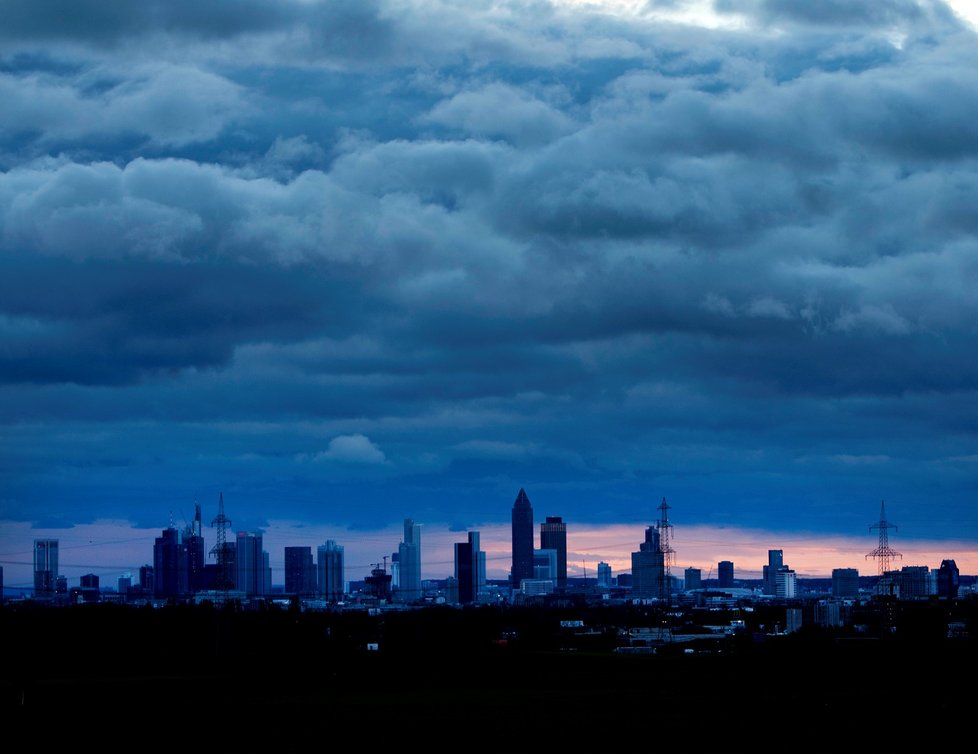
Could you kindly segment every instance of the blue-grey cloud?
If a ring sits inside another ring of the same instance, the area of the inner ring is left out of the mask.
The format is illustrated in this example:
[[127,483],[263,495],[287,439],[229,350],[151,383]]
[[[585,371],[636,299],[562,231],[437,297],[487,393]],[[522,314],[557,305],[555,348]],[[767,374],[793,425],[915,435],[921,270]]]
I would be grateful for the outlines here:
[[173,500],[226,490],[249,521],[277,515],[363,527],[424,515],[457,525],[504,519],[518,486],[534,487],[572,520],[645,520],[649,501],[666,493],[691,520],[831,528],[849,520],[854,500],[927,496],[946,521],[967,514],[978,468],[972,461],[976,422],[978,231],[972,206],[978,179],[976,38],[941,2],[878,3],[716,3],[743,21],[737,28],[700,28],[561,5],[429,3],[189,3],[8,5],[0,50],[0,427],[0,518],[78,522],[116,516],[154,525]]

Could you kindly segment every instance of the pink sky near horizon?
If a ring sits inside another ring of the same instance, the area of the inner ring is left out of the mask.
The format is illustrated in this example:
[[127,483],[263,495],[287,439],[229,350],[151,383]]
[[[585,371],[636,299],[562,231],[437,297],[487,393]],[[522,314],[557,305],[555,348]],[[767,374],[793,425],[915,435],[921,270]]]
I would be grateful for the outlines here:
[[[828,577],[833,568],[851,567],[866,575],[876,573],[877,563],[864,557],[878,544],[872,536],[846,536],[697,525],[674,528],[672,542],[676,554],[674,575],[681,576],[686,566],[701,568],[703,578],[715,577],[718,560],[733,560],[736,578],[759,578],[769,549],[783,549],[785,562],[802,577]],[[28,522],[0,522],[0,563],[4,570],[4,585],[9,589],[32,587],[32,543],[34,538],[58,538],[60,571],[75,586],[80,576],[89,572],[101,575],[103,587],[114,587],[119,576],[130,571],[136,579],[139,566],[153,561],[152,547],[160,529],[139,529],[120,521],[100,521],[67,529],[32,529]],[[263,547],[269,552],[274,584],[283,584],[284,546],[310,546],[314,549],[329,538],[345,546],[346,580],[362,579],[373,565],[397,550],[403,527],[394,526],[372,532],[332,526],[310,526],[291,521],[272,521],[263,532]],[[595,575],[598,561],[610,563],[614,574],[631,569],[630,555],[644,538],[645,524],[586,525],[568,522],[568,576]],[[954,559],[962,574],[978,574],[978,543],[967,540],[924,541],[892,537],[891,547],[904,554],[902,559],[895,559],[892,566],[921,565],[937,568],[943,559]],[[422,523],[422,573],[424,578],[443,578],[453,573],[454,556],[453,543],[466,540],[466,532],[450,530],[444,525]],[[489,578],[502,579],[508,575],[511,559],[510,524],[493,524],[479,527]],[[215,541],[213,529],[206,528],[204,534],[208,550]]]

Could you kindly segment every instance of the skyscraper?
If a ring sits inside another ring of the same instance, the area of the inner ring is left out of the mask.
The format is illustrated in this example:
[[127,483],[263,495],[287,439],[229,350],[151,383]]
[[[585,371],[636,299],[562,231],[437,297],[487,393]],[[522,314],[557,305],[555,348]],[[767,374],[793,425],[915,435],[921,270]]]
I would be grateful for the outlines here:
[[664,563],[664,555],[661,550],[659,532],[655,527],[649,526],[646,530],[644,542],[640,544],[640,551],[632,553],[632,593],[634,597],[646,599],[660,597],[663,592],[663,586],[665,578]]
[[187,547],[187,554],[188,588],[190,593],[195,593],[204,588],[204,571],[206,563],[205,546],[202,534],[201,509],[200,505],[195,503],[195,517],[192,523],[186,527],[183,533],[183,541]]
[[523,488],[521,488],[514,503],[512,511],[512,554],[511,587],[518,590],[522,580],[533,578],[533,542],[534,538],[533,525],[533,512],[531,504]]
[[58,557],[59,545],[57,539],[34,539],[33,557],[34,589],[35,596],[48,597],[53,597],[56,591],[56,584],[58,576]]
[[478,531],[468,532],[468,542],[455,543],[455,585],[458,591],[457,600],[459,604],[467,604],[477,601],[480,593],[485,588],[485,553],[480,550],[480,535]]
[[701,576],[701,570],[696,568],[689,567],[685,569],[684,576],[684,587],[686,591],[701,589],[702,585]]
[[607,562],[599,562],[597,566],[597,583],[599,587],[610,587],[612,583],[612,568]]
[[732,588],[734,585],[734,563],[731,561],[720,561],[718,565],[718,586],[721,588]]
[[398,600],[402,602],[414,602],[420,600],[423,596],[421,585],[421,525],[416,523],[411,519],[404,519],[404,540],[398,547],[399,581]]
[[237,535],[235,556],[237,569],[236,589],[249,597],[260,596],[265,594],[266,583],[268,579],[266,575],[266,558],[263,548],[263,541],[262,534],[258,532],[239,532]]
[[285,592],[290,595],[311,596],[316,592],[316,571],[313,562],[311,547],[284,547],[285,562]]
[[325,544],[318,546],[317,551],[318,579],[319,593],[326,600],[330,602],[338,602],[343,600],[344,594],[344,547],[339,545],[333,540],[327,540]]
[[762,567],[763,586],[762,589],[763,593],[770,595],[775,595],[777,591],[776,585],[777,573],[783,566],[783,550],[768,550],[768,564]]
[[566,588],[567,582],[567,540],[566,525],[559,516],[548,516],[541,525],[540,536],[540,549],[551,549],[556,551],[557,564],[556,569],[556,587],[561,588]]
[[160,537],[156,538],[154,544],[153,591],[154,597],[172,599],[183,597],[189,592],[188,569],[188,546],[181,541],[180,532],[171,526],[163,530]]

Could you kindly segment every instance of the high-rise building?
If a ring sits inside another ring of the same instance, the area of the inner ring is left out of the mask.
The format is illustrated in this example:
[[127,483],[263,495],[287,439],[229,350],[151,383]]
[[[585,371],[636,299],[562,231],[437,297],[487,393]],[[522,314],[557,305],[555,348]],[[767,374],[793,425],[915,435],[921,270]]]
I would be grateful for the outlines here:
[[540,549],[551,549],[555,551],[557,560],[556,567],[556,586],[561,589],[566,588],[567,582],[567,536],[566,525],[559,516],[548,516],[541,525],[540,534]]
[[295,546],[284,548],[285,584],[285,593],[292,595],[296,595],[304,597],[313,595],[316,591],[316,570],[314,565],[311,547]]
[[768,564],[763,567],[763,585],[762,590],[764,594],[772,595],[776,595],[776,574],[783,565],[783,550],[768,550]]
[[553,549],[534,549],[533,554],[533,579],[537,581],[550,580],[556,587],[557,579],[557,566],[558,560],[557,555],[557,551]]
[[235,556],[237,571],[236,588],[248,597],[262,596],[266,594],[266,585],[270,576],[266,575],[267,563],[267,556],[263,549],[263,538],[260,532],[239,532],[237,535]]
[[690,567],[685,569],[684,578],[684,589],[687,591],[701,589],[702,585],[702,575],[700,569]]
[[896,587],[898,597],[902,600],[916,600],[925,599],[937,592],[937,580],[927,566],[903,566],[899,572],[895,571],[888,572]]
[[640,551],[632,553],[632,595],[637,598],[647,599],[661,597],[663,592],[663,585],[665,580],[664,561],[664,555],[661,549],[659,532],[656,527],[650,526],[646,528],[645,541],[640,544]]
[[731,561],[720,561],[718,564],[718,587],[723,588],[732,588],[734,585],[734,563]]
[[204,539],[202,533],[201,510],[200,505],[195,503],[195,517],[192,523],[184,529],[182,538],[187,547],[187,558],[188,584],[189,592],[193,594],[205,588],[205,579],[206,553]]
[[468,604],[478,600],[480,593],[485,589],[485,554],[480,548],[480,535],[478,531],[468,532],[467,542],[455,543],[455,573],[454,578],[457,595],[456,599],[459,604]]
[[609,588],[612,584],[612,568],[607,562],[599,562],[597,566],[597,583],[599,587]]
[[318,546],[317,551],[318,580],[319,592],[324,599],[330,602],[341,602],[344,597],[344,547],[339,545],[333,540],[327,540],[324,545]]
[[398,549],[399,587],[397,595],[398,601],[408,603],[420,600],[423,596],[421,581],[421,525],[416,523],[411,519],[404,519],[404,539]]
[[154,567],[148,564],[139,567],[139,584],[140,590],[143,596],[147,596],[152,594],[155,588],[155,580]]
[[796,573],[786,566],[781,566],[775,574],[775,587],[774,595],[780,599],[791,599],[796,596],[797,584]]
[[33,557],[34,592],[37,597],[53,597],[56,593],[58,573],[58,560],[59,544],[57,539],[34,539]]
[[837,568],[832,570],[832,596],[838,598],[850,598],[857,597],[859,592],[859,574],[857,569],[851,568]]
[[960,581],[959,570],[954,559],[946,559],[941,562],[940,568],[937,573],[937,592],[939,597],[953,599],[957,599]]
[[117,585],[117,589],[118,593],[123,600],[126,600],[132,587],[132,575],[128,571],[118,578]]
[[512,556],[511,587],[518,590],[523,579],[533,578],[533,542],[534,538],[533,527],[533,512],[531,504],[523,488],[520,488],[512,509]]
[[187,595],[189,591],[188,570],[188,546],[181,541],[180,532],[171,526],[163,530],[161,536],[155,539],[153,575],[154,579],[153,594],[157,598],[174,599]]

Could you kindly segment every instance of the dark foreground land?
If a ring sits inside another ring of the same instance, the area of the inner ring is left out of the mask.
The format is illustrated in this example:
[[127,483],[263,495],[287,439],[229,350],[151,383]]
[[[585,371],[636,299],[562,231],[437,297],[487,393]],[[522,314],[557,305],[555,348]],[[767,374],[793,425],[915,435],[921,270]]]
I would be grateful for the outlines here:
[[803,630],[793,635],[771,637],[754,630],[723,639],[660,646],[654,654],[625,654],[612,651],[622,643],[620,624],[655,621],[649,614],[587,614],[586,631],[559,627],[565,615],[545,609],[428,609],[380,616],[357,613],[314,613],[278,608],[249,611],[205,605],[161,608],[92,605],[67,608],[7,607],[0,610],[0,630],[5,658],[0,675],[0,706],[9,714],[13,708],[166,710],[298,706],[314,708],[318,724],[343,726],[414,721],[508,720],[557,714],[569,724],[639,729],[648,725],[713,726],[769,724],[773,720],[820,721],[834,724],[887,719],[941,720],[945,726],[969,719],[976,709],[975,677],[978,642],[969,637],[947,638],[946,623],[923,612],[900,631],[857,637],[841,632]]

